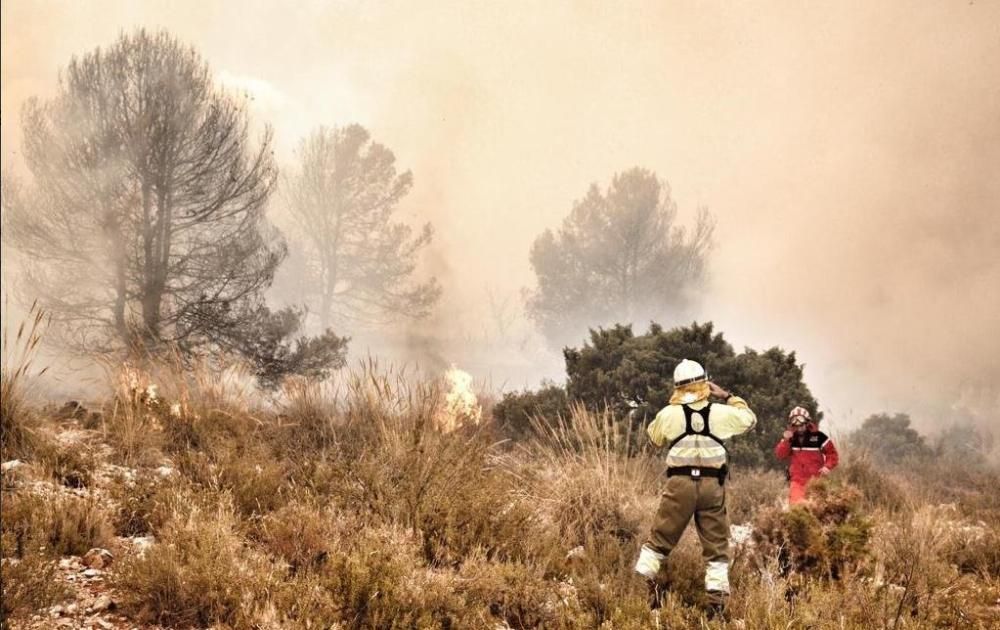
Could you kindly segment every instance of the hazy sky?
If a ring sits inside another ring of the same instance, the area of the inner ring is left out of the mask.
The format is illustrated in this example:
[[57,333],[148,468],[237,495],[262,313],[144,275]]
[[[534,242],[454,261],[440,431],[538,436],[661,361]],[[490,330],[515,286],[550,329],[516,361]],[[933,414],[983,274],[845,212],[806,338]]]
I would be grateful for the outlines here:
[[[253,93],[255,119],[273,124],[281,158],[287,159],[300,138],[316,126],[362,122],[415,174],[415,188],[404,206],[409,219],[434,222],[437,239],[426,263],[442,280],[447,298],[436,321],[476,329],[487,292],[514,297],[532,281],[527,253],[538,232],[557,225],[591,182],[607,183],[613,173],[637,165],[655,170],[671,184],[685,221],[704,203],[718,219],[717,240],[699,319],[713,319],[736,346],[796,348],[834,427],[847,427],[874,410],[907,410],[929,425],[947,421],[947,409],[959,397],[989,411],[988,422],[996,423],[1000,369],[1000,9],[1000,3],[975,1],[791,3],[685,2],[394,2],[48,1],[8,0],[2,4],[2,159],[5,166],[17,164],[17,114],[25,96],[50,94],[69,56],[112,42],[120,30],[141,25],[166,28],[201,51],[221,81]],[[525,380],[561,375],[557,355],[522,370]]]

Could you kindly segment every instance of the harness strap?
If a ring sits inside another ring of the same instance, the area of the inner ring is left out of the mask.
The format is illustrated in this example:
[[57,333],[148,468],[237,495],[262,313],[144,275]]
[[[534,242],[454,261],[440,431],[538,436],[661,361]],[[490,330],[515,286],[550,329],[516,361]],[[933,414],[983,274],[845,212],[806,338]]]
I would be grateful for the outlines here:
[[[722,446],[728,457],[728,449],[721,439],[714,435],[711,431],[709,419],[711,410],[713,403],[708,402],[705,407],[699,410],[695,410],[688,405],[683,405],[682,409],[685,415],[685,429],[683,433],[670,442],[668,449],[673,447],[682,439],[690,435],[699,435],[707,437],[713,440]],[[703,423],[703,428],[699,431],[695,431],[692,424],[692,416],[696,413],[702,417]]]

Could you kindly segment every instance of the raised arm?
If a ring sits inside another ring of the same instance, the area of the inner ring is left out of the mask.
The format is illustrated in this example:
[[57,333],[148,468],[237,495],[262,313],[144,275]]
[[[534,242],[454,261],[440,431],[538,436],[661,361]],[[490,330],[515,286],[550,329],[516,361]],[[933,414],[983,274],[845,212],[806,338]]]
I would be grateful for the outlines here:
[[711,421],[713,432],[722,439],[745,433],[754,427],[756,423],[756,416],[744,399],[729,392],[710,381],[709,386],[712,394],[726,400],[726,404],[713,404]]
[[781,439],[775,447],[774,449],[774,453],[777,459],[782,460],[788,459],[791,453],[791,432],[786,430]]

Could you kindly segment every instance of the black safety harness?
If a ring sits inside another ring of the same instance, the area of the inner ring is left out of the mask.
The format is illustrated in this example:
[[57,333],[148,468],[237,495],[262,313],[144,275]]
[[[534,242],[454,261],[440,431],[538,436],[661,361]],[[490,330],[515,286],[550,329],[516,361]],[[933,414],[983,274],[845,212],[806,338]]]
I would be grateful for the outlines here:
[[[712,403],[708,402],[705,407],[700,410],[695,410],[688,405],[682,405],[685,418],[685,431],[669,443],[668,452],[682,439],[691,435],[705,436],[717,442],[726,452],[726,461],[721,468],[717,468],[690,466],[682,466],[668,467],[666,471],[666,477],[681,476],[688,476],[695,479],[705,477],[718,479],[720,485],[724,485],[725,481],[728,476],[728,450],[722,440],[713,434],[710,427],[709,420]],[[697,431],[693,428],[692,417],[697,412],[703,419],[703,425],[701,430]]]

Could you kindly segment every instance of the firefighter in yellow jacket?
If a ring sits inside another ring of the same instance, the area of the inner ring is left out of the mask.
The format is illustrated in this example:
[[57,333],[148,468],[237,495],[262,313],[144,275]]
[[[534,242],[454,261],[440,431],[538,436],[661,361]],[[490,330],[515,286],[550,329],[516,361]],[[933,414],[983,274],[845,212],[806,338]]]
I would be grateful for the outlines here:
[[[666,484],[649,538],[642,547],[635,570],[649,581],[652,607],[657,608],[660,602],[659,575],[661,564],[678,542],[693,515],[706,562],[705,585],[711,612],[721,612],[729,593],[728,564],[729,524],[726,503],[727,452],[722,440],[744,433],[754,427],[757,419],[744,400],[710,381],[703,367],[697,362],[685,359],[674,369],[674,389],[669,405],[660,411],[647,430],[650,440],[658,447],[666,446]],[[710,403],[710,395],[722,399],[725,403]]]

